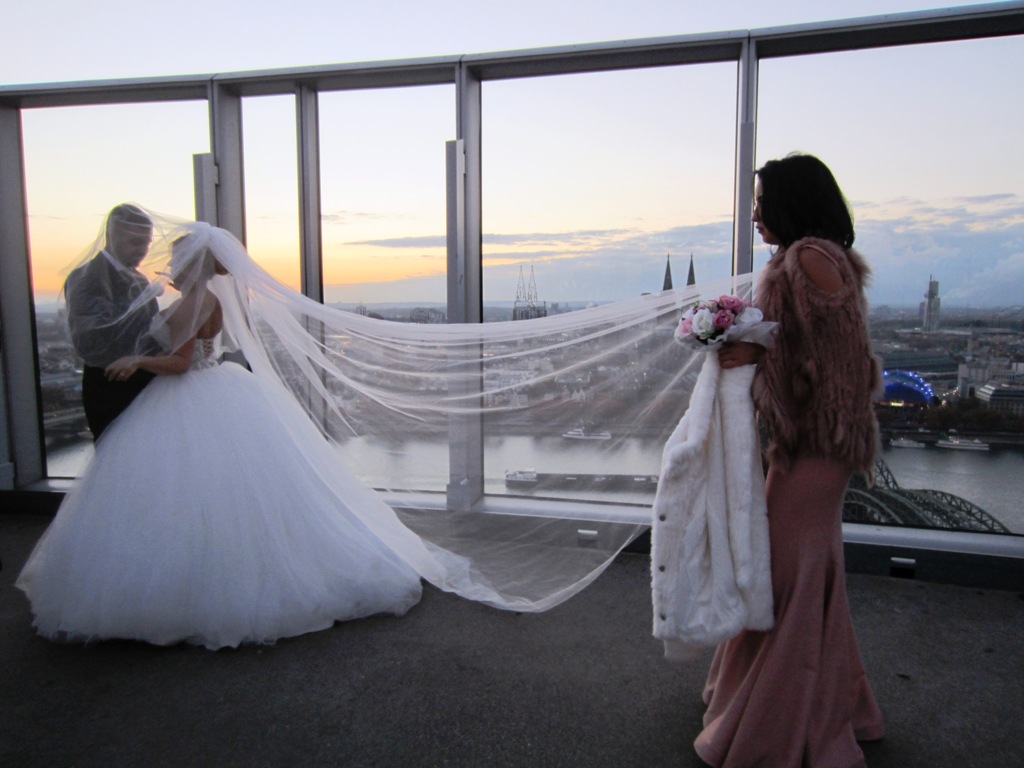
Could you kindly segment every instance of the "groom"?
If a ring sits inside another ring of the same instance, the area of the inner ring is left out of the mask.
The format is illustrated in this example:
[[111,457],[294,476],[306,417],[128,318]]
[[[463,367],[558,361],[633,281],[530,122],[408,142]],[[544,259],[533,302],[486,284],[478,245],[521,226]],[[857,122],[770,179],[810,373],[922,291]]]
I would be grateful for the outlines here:
[[156,299],[151,299],[134,308],[132,304],[150,284],[137,268],[148,253],[153,233],[153,222],[145,212],[132,204],[121,204],[112,209],[107,218],[104,247],[91,259],[70,273],[63,288],[67,305],[67,320],[75,350],[83,359],[82,399],[89,428],[97,441],[106,428],[132,401],[153,378],[153,374],[139,370],[126,380],[108,381],[103,370],[108,365],[123,356],[148,352],[148,332],[151,321],[158,309]]

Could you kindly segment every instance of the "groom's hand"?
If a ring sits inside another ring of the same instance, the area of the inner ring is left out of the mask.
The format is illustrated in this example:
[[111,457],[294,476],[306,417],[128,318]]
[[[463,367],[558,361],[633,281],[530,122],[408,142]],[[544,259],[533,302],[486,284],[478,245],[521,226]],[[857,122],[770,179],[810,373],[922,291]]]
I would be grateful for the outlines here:
[[131,377],[139,368],[137,356],[127,356],[119,359],[105,368],[105,375],[108,381],[124,381]]

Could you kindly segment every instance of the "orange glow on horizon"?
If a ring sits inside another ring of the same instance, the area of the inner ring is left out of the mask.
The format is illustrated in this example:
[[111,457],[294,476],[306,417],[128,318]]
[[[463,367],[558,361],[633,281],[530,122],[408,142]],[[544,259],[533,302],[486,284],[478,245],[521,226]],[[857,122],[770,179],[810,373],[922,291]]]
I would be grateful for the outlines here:
[[[352,285],[390,283],[411,279],[445,276],[447,266],[446,257],[443,252],[439,253],[396,254],[393,249],[367,247],[354,252],[352,248],[341,254],[325,254],[323,258],[323,281],[325,285]],[[273,248],[250,248],[250,256],[275,279],[293,289],[298,290],[301,282],[299,259],[294,246]]]
[[[447,266],[445,253],[396,254],[392,249],[368,248],[355,253],[324,257],[324,284],[329,285],[348,285],[389,283],[410,279],[444,276]],[[52,300],[59,294],[70,267],[86,249],[80,241],[72,245],[70,236],[59,239],[49,239],[32,250],[32,267],[33,293],[46,300]],[[299,290],[301,279],[299,260],[294,246],[281,246],[274,248],[250,248],[250,256],[276,280],[293,290]]]

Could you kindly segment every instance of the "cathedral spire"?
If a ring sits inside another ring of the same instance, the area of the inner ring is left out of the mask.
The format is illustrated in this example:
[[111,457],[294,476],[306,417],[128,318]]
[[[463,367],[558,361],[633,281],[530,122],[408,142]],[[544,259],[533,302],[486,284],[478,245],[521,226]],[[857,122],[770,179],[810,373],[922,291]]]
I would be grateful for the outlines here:
[[521,263],[519,273],[518,282],[512,317],[514,321],[548,316],[546,302],[540,301],[533,267],[531,263],[528,283],[526,278],[523,265]]
[[690,256],[689,269],[687,281],[687,286],[691,286],[696,284],[695,272],[694,268],[693,255],[691,252]]
[[527,300],[527,290],[525,281],[523,265],[520,264],[517,289],[515,299],[516,303],[525,303]]
[[670,254],[666,254],[666,266],[662,290],[664,291],[673,289],[670,260]]

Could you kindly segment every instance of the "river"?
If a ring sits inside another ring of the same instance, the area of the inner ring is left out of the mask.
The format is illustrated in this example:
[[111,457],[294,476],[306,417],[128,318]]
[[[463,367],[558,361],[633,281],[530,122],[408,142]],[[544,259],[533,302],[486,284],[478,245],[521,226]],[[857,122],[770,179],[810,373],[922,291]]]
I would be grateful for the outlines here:
[[[538,491],[505,485],[505,470],[533,469],[545,473],[573,473],[658,474],[661,446],[653,441],[637,439],[617,442],[615,447],[604,441],[572,441],[557,437],[508,436],[488,438],[485,444],[485,491],[493,494],[538,495],[557,498],[575,498],[651,504],[652,493],[621,490],[605,495],[595,491],[564,489]],[[886,448],[881,455],[901,488],[938,490],[957,495],[991,514],[1015,533],[1024,534],[1024,450],[1016,448],[991,449],[988,453],[931,448]],[[377,487],[393,486],[395,478],[401,478],[403,487],[420,490],[442,490],[447,480],[448,453],[437,442],[413,438],[387,444],[373,439],[352,440],[342,454],[364,480]],[[79,475],[92,453],[92,445],[87,443],[48,451],[49,474],[54,477]]]
[[881,455],[901,488],[938,490],[953,494],[973,503],[993,516],[1015,533],[1024,533],[1024,450],[1017,448],[1003,448],[987,451],[964,451],[930,447],[926,448],[886,448]]

